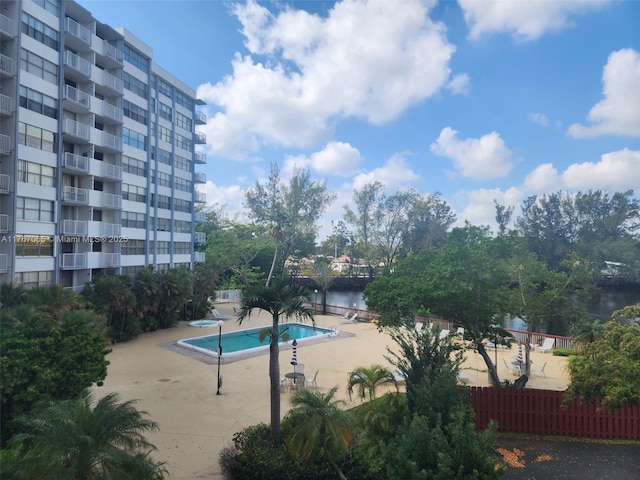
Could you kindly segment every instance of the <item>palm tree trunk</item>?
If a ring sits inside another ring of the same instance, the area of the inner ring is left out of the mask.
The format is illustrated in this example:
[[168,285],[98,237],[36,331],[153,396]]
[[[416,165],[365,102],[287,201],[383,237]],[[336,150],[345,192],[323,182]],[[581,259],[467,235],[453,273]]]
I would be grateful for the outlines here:
[[278,244],[276,243],[275,247],[274,254],[270,270],[265,286],[268,287],[270,283],[275,267],[277,256],[278,248]]
[[280,379],[279,356],[279,319],[277,315],[273,315],[273,319],[272,332],[270,344],[269,373],[270,378],[271,424],[271,437],[274,445],[279,445],[281,439],[280,422],[281,407],[280,400]]

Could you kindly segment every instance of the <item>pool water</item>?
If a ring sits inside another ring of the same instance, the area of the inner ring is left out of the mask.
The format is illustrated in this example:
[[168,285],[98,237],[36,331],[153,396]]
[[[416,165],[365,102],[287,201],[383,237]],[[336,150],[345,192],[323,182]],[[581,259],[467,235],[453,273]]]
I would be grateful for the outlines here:
[[[220,338],[223,357],[268,349],[270,338],[266,336],[260,341],[260,332],[269,327],[260,327],[223,333]],[[294,339],[299,343],[314,338],[328,337],[336,333],[334,330],[297,323],[285,323],[280,325],[281,338],[280,345],[291,343]],[[219,334],[210,335],[184,339],[177,342],[180,346],[212,356],[217,356],[218,348]],[[288,343],[282,340],[282,332],[289,335]]]

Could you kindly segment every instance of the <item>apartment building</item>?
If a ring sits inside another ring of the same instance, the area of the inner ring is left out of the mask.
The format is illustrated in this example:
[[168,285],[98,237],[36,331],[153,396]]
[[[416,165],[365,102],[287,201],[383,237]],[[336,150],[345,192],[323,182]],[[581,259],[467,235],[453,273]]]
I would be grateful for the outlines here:
[[207,179],[196,167],[207,162],[201,149],[207,139],[196,127],[207,123],[194,90],[153,62],[153,50],[129,31],[100,23],[86,8],[71,0],[1,0],[0,15],[0,283],[13,282],[29,287],[58,283],[78,290],[95,275],[111,267],[124,274],[134,274],[148,264],[159,270],[204,261],[204,254],[193,249],[195,244],[206,240],[194,230],[194,222],[204,221],[204,214],[195,212],[195,207],[207,199],[195,187]]

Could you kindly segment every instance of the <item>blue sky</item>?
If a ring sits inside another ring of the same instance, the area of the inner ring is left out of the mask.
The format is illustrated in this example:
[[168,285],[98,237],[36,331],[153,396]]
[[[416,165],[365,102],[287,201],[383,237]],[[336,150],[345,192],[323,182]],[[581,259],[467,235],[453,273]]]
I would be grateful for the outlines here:
[[525,197],[563,190],[640,191],[640,2],[599,0],[401,0],[230,2],[202,0],[79,0],[97,19],[114,27],[123,26],[153,48],[155,62],[198,91],[199,97],[207,102],[208,125],[198,128],[206,133],[208,163],[197,170],[207,173],[206,199],[242,221],[243,191],[268,176],[271,162],[278,163],[285,178],[295,166],[311,170],[312,178],[323,181],[337,197],[321,222],[320,236],[329,235],[331,220],[340,219],[355,190],[374,180],[384,183],[388,195],[409,187],[428,195],[439,191],[456,213],[459,221],[494,226],[494,200],[517,208]]

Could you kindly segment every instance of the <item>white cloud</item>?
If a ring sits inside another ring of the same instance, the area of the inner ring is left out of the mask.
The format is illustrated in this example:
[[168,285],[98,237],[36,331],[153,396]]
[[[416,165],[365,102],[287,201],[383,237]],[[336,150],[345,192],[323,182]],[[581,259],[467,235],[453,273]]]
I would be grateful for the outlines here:
[[203,189],[201,186],[200,190],[207,194],[207,207],[219,208],[222,207],[225,214],[230,218],[240,220],[244,220],[243,203],[245,198],[243,186],[234,185],[224,187],[216,185],[211,181],[207,181]]
[[547,116],[541,113],[529,113],[528,118],[531,122],[535,123],[544,127],[548,127],[549,123]]
[[622,49],[611,54],[604,68],[602,81],[604,99],[593,106],[588,115],[588,120],[594,125],[590,126],[574,124],[569,127],[568,134],[574,137],[594,137],[602,135],[616,135],[640,137],[640,54],[634,49]]
[[538,166],[526,176],[523,186],[528,192],[535,193],[539,193],[555,191],[561,186],[561,180],[557,170],[551,163],[546,163]]
[[607,189],[615,191],[620,191],[630,189],[640,190],[640,151],[634,151],[627,149],[603,154],[599,162],[588,162],[570,165],[562,174],[562,180],[565,187],[579,189]]
[[302,155],[296,156],[290,156],[285,159],[284,171],[292,171],[294,167],[303,168],[309,168],[319,173],[345,177],[354,175],[358,170],[359,166],[363,160],[358,149],[348,143],[340,142],[330,142],[320,151],[314,153],[307,157]]
[[569,1],[547,0],[528,1],[506,0],[457,0],[464,13],[465,20],[470,27],[470,38],[479,39],[483,34],[509,32],[518,40],[534,40],[546,33],[558,31],[573,26],[570,16],[599,8],[606,4],[610,0],[573,0]]
[[506,176],[512,168],[511,158],[512,154],[498,133],[492,132],[479,138],[469,138],[461,141],[457,137],[458,132],[449,127],[444,127],[435,143],[431,143],[431,151],[438,155],[451,159],[459,173],[463,176],[475,180],[487,180]]
[[447,84],[446,88],[450,90],[453,94],[468,95],[470,92],[470,79],[468,74],[458,74]]
[[404,158],[403,154],[396,154],[389,159],[386,164],[367,173],[361,173],[354,177],[353,182],[352,189],[360,189],[370,183],[377,181],[381,183],[385,186],[386,190],[395,193],[395,190],[405,188],[419,180],[419,175],[413,171]]
[[493,231],[497,231],[497,223],[495,219],[495,201],[508,207],[513,206],[515,209],[511,220],[514,220],[519,210],[519,206],[524,196],[523,191],[517,187],[512,187],[504,191],[500,189],[481,189],[469,191],[463,191],[457,192],[453,201],[464,205],[461,210],[457,214],[457,226],[463,226],[466,220],[475,225],[488,225]]
[[[400,9],[398,3],[373,0],[343,0],[330,9],[326,18],[288,7],[274,14],[251,0],[235,8],[250,55],[237,55],[232,63],[233,73],[214,85],[209,83],[198,87],[198,96],[218,112],[210,119],[207,134],[212,152],[232,158],[241,157],[236,151],[248,140],[248,150],[257,149],[262,144],[308,147],[329,141],[335,122],[347,118],[359,118],[376,125],[393,120],[409,107],[433,95],[446,85],[450,76],[449,61],[456,48],[447,42],[445,25],[432,22],[428,16],[431,1],[405,0]],[[465,79],[460,78],[453,83],[462,89]],[[225,134],[231,132],[229,140]]]

